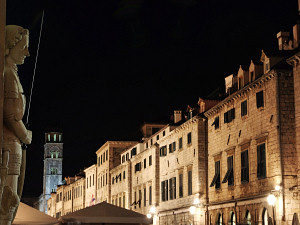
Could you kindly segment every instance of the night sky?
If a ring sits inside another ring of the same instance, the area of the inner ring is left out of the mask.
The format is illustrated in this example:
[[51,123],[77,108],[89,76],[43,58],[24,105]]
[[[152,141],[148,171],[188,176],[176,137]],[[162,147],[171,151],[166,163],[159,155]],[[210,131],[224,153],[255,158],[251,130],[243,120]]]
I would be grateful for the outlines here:
[[196,105],[199,97],[205,98],[213,91],[224,87],[224,77],[237,72],[240,64],[249,65],[251,59],[259,59],[261,50],[277,48],[276,34],[280,31],[292,31],[292,27],[297,21],[297,0],[254,0],[250,1],[232,0],[225,1],[217,0],[203,1],[195,0],[116,0],[80,1],[75,0],[51,1],[29,0],[7,0],[6,24],[16,24],[30,29],[30,46],[31,56],[25,60],[25,64],[19,67],[19,75],[28,98],[34,68],[42,11],[45,10],[44,20],[29,118],[29,125],[33,133],[33,141],[27,151],[27,165],[24,196],[37,196],[42,193],[43,157],[44,132],[57,129],[64,133],[64,147],[63,176],[74,176],[79,170],[96,163],[95,151],[108,140],[140,140],[139,126],[146,122],[168,122],[174,109],[186,109],[187,105]]

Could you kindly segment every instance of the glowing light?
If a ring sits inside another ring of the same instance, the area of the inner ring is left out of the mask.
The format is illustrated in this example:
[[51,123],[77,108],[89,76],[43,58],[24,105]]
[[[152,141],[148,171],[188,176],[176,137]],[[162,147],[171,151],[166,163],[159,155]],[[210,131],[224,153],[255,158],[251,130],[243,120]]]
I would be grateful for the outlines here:
[[194,205],[196,205],[200,204],[200,199],[199,198],[195,198],[193,202]]
[[152,206],[149,211],[149,212],[153,214],[156,213],[156,207],[154,206]]
[[147,219],[148,217],[150,219],[152,216],[149,212],[147,215]]
[[196,212],[196,207],[194,206],[192,206],[189,208],[190,214],[194,215]]
[[269,205],[274,206],[275,202],[275,198],[276,199],[274,195],[273,194],[269,194],[271,195],[268,195],[267,200]]
[[276,191],[280,191],[281,187],[278,185],[276,185],[275,188]]

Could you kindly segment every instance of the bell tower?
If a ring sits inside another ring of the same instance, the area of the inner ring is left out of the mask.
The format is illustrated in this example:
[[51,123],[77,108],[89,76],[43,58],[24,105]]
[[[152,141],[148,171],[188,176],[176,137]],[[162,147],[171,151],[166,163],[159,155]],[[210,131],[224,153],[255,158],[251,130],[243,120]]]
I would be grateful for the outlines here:
[[43,185],[43,204],[44,212],[47,213],[47,200],[51,197],[51,193],[56,191],[58,185],[62,184],[62,171],[63,151],[63,147],[62,132],[45,132],[44,158],[44,162]]

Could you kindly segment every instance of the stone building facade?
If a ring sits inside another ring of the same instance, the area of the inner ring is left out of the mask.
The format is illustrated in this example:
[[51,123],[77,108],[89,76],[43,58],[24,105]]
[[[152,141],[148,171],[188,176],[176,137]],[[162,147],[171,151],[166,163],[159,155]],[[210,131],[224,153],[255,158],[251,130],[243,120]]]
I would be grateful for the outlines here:
[[[294,111],[294,97],[293,76],[283,57],[268,55],[263,52],[261,57],[262,65],[252,65],[237,80],[239,89],[204,114],[208,120],[208,199],[208,224],[226,224],[241,223],[268,224],[268,217],[275,219],[277,224],[291,224],[293,213],[298,210],[300,204],[295,201],[296,192],[292,190],[297,183],[297,158],[295,146]],[[267,203],[267,198],[272,193],[275,198],[275,210]],[[263,71],[263,75],[258,72]]]
[[96,191],[96,203],[100,203],[101,202],[106,201],[111,204],[111,182],[110,171],[115,167],[121,163],[121,160],[120,155],[125,149],[129,148],[134,145],[138,143],[137,142],[125,141],[108,141],[96,151],[97,159],[97,181],[98,185]]
[[[159,195],[159,205],[157,209],[159,218],[157,222],[160,224],[205,224],[205,210],[204,206],[206,203],[206,122],[205,118],[194,116],[173,130],[167,135],[159,140]],[[197,207],[195,214],[190,214],[190,207],[192,206]],[[196,206],[193,205],[195,201]]]
[[95,205],[96,201],[97,180],[97,165],[95,164],[89,167],[84,170],[85,174],[86,181],[85,190],[85,207],[89,207],[90,206]]

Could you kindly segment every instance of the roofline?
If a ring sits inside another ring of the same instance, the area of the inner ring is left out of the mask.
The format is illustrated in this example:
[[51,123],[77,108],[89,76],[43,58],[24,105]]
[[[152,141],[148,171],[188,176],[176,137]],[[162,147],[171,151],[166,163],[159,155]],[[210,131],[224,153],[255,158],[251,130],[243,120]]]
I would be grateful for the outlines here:
[[132,144],[136,144],[139,142],[137,141],[106,141],[95,153],[95,154],[99,154],[97,153],[99,152],[108,145],[111,144],[123,144],[121,143],[125,144],[124,143]]

